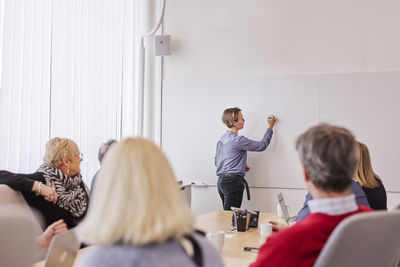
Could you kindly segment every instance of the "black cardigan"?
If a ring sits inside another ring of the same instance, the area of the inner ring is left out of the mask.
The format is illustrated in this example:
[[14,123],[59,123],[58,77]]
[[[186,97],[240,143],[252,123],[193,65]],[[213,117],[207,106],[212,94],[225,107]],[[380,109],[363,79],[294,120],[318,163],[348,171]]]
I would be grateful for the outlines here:
[[[43,174],[38,172],[30,174],[17,174],[6,171],[0,171],[0,184],[5,184],[11,187],[12,189],[20,191],[31,208],[35,209],[40,212],[43,217],[45,221],[44,229],[51,224],[59,219],[63,219],[69,228],[75,227],[79,221],[83,218],[86,213],[79,217],[74,217],[71,213],[65,210],[57,205],[47,201],[41,196],[36,196],[35,192],[32,192],[32,188],[35,180],[46,184]],[[86,192],[83,180],[81,184],[85,192]]]
[[363,190],[367,198],[371,208],[375,210],[387,210],[387,197],[385,188],[381,181],[378,179],[376,179],[379,184],[379,186],[375,188],[360,187],[363,189]]

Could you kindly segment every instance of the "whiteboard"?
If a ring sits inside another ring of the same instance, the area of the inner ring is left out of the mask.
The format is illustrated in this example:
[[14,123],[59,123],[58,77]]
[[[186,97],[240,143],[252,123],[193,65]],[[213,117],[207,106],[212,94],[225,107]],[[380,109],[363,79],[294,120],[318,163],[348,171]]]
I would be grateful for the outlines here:
[[252,170],[245,175],[251,187],[304,188],[302,173],[295,147],[296,137],[311,126],[323,121],[348,127],[360,141],[365,142],[370,148],[372,155],[372,162],[376,172],[382,177],[387,190],[400,191],[400,182],[395,171],[398,156],[396,152],[400,149],[399,129],[398,116],[400,108],[397,102],[400,98],[400,76],[398,72],[384,73],[337,74],[327,75],[297,75],[203,79],[171,79],[163,81],[162,122],[162,147],[171,161],[177,177],[185,182],[203,182],[215,186],[217,179],[214,163],[216,143],[227,128],[221,121],[223,109],[230,107],[240,107],[246,122],[243,130],[238,133],[254,140],[261,140],[267,127],[266,115],[275,114],[279,120],[274,129],[274,135],[270,145],[265,152],[248,152],[248,163]]

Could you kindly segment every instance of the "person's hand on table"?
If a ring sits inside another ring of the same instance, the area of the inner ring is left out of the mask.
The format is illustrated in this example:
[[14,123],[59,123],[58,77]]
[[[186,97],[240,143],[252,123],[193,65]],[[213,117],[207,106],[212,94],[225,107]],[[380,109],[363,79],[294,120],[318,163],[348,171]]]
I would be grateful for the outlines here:
[[48,226],[44,232],[38,237],[36,241],[37,245],[40,249],[48,248],[50,244],[51,240],[55,235],[68,231],[67,225],[66,225],[62,219],[61,219]]
[[284,229],[288,227],[287,225],[276,221],[270,221],[268,222],[272,224],[272,227],[273,231],[279,231]]

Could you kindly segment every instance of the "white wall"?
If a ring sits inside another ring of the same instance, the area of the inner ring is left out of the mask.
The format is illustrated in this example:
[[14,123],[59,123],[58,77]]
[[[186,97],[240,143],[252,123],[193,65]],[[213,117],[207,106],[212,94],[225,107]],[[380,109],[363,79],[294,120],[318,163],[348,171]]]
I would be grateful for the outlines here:
[[172,56],[165,58],[164,79],[179,78],[235,76],[282,74],[337,73],[400,70],[399,38],[398,31],[400,23],[400,2],[393,0],[345,0],[325,1],[305,0],[301,1],[291,0],[251,0],[247,1],[237,0],[168,0],[165,21],[165,33],[172,35]]
[[[191,81],[198,86],[210,79],[247,77],[246,79],[269,75],[298,75],[361,72],[364,76],[371,72],[400,71],[400,37],[397,32],[400,25],[400,2],[387,0],[379,1],[365,0],[313,1],[309,0],[303,1],[290,0],[278,1],[252,0],[244,2],[239,0],[204,1],[190,0],[181,1],[171,0],[167,2],[166,16],[164,22],[164,33],[172,35],[172,56],[164,58],[163,70],[164,84],[173,83],[181,79],[189,86]],[[301,190],[280,188],[252,188],[254,199],[249,203],[244,202],[244,206],[255,207],[268,211],[274,208],[276,201],[276,190],[285,190],[284,194],[293,211],[301,206],[305,197]],[[222,207],[214,187],[194,189],[192,196],[192,206],[195,212],[202,212]],[[389,208],[400,201],[399,193],[389,188],[388,201]],[[374,146],[379,150],[391,142],[383,140],[374,140]],[[206,122],[210,117],[195,117],[199,124]],[[334,123],[347,124],[346,119]],[[193,139],[202,132],[193,132]],[[197,164],[188,158],[187,164]],[[384,162],[384,157],[375,160]],[[163,129],[167,122],[163,120]],[[391,122],[383,121],[387,126]],[[367,102],[374,103],[372,98]],[[181,126],[186,127],[183,120]],[[217,140],[209,140],[214,144]],[[214,95],[210,95],[211,102]]]

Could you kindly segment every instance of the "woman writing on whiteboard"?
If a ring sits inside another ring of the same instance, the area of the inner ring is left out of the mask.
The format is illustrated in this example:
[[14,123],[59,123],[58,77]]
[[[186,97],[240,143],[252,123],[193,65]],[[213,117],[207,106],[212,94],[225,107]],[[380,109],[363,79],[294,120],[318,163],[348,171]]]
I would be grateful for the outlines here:
[[217,169],[218,183],[217,181],[218,192],[222,200],[224,210],[229,210],[233,207],[240,207],[242,202],[244,188],[246,187],[246,189],[248,200],[250,200],[249,188],[247,182],[244,178],[245,172],[250,170],[250,167],[246,164],[247,156],[247,151],[264,151],[268,146],[271,140],[273,133],[272,129],[276,121],[275,116],[268,116],[268,123],[269,126],[264,135],[261,141],[254,141],[242,136],[238,135],[239,130],[243,129],[245,120],[244,119],[240,109],[236,107],[226,109],[223,114],[222,121],[228,128],[228,129],[221,137],[217,144],[215,160],[215,165]]

